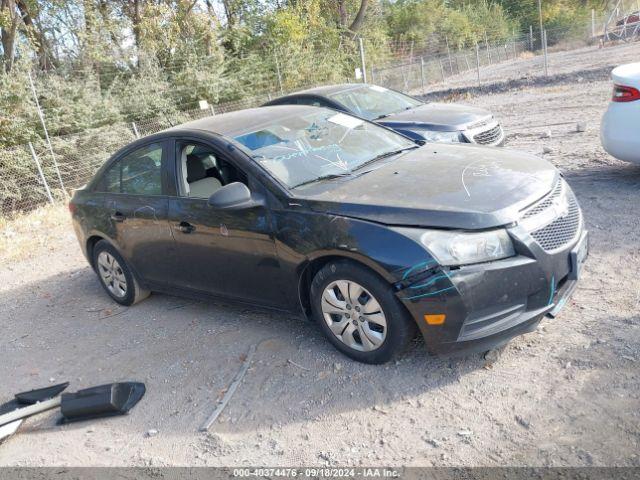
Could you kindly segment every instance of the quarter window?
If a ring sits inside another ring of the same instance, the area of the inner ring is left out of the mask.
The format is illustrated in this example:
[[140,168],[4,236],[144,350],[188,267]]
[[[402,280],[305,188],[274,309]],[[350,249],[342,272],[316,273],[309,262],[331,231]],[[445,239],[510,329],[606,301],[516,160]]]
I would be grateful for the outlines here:
[[162,195],[162,188],[161,171],[163,148],[161,143],[153,143],[136,150],[116,161],[104,175],[103,188],[106,192],[145,195]]

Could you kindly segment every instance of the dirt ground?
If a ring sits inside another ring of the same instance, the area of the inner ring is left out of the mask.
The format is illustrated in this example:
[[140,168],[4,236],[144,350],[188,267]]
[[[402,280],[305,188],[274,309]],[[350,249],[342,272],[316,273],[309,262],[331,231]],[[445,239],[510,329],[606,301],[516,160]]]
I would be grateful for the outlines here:
[[[610,97],[609,67],[639,58],[640,43],[603,50],[591,49],[551,55],[551,78],[538,81],[525,75],[527,62],[536,65],[537,58],[494,67],[505,82],[478,92],[472,88],[474,77],[456,82],[455,100],[490,108],[503,123],[508,135],[508,147],[540,154],[561,169],[580,200],[591,236],[591,251],[581,283],[565,310],[555,319],[545,319],[537,331],[512,341],[498,358],[478,355],[453,359],[431,358],[419,340],[399,361],[383,366],[367,366],[350,361],[332,348],[313,324],[291,316],[235,305],[197,302],[156,294],[133,308],[121,308],[109,300],[82,256],[65,215],[43,213],[3,227],[3,242],[21,242],[26,248],[0,258],[1,400],[7,400],[16,392],[68,380],[72,390],[121,379],[146,382],[148,393],[129,416],[61,426],[55,426],[56,414],[43,415],[25,422],[18,434],[0,446],[0,465],[62,466],[113,465],[244,465],[295,466],[327,465],[512,466],[640,466],[640,168],[614,160],[601,149],[598,136],[600,118]],[[248,374],[218,421],[207,434],[197,431],[241,366],[243,356],[252,344],[259,344]],[[586,122],[586,132],[576,133],[576,122]]]

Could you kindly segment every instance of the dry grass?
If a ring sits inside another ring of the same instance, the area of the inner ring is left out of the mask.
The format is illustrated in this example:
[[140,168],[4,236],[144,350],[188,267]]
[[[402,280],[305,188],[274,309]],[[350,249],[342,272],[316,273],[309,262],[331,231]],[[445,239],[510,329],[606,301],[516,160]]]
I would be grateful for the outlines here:
[[528,59],[532,58],[536,56],[533,52],[527,50],[522,52],[518,55],[518,59]]
[[0,217],[0,265],[6,265],[12,262],[21,261],[46,251],[54,251],[60,243],[69,239],[69,234],[73,235],[69,212],[65,204],[58,204],[41,207],[31,212],[8,219]]

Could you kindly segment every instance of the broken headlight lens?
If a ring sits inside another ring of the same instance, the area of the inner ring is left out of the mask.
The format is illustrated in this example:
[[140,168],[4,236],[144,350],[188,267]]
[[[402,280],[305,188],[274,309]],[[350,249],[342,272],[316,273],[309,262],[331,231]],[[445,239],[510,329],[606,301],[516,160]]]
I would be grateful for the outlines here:
[[420,235],[420,241],[435,258],[441,266],[455,266],[493,261],[513,256],[515,252],[510,238],[506,230],[492,230],[483,232],[473,233],[454,231],[426,231]]

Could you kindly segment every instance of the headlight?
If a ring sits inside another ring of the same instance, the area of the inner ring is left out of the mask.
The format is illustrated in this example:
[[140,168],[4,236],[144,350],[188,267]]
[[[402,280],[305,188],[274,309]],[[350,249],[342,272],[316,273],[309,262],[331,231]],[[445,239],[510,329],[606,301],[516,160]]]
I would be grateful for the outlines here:
[[423,137],[425,141],[431,142],[444,143],[458,143],[462,142],[461,133],[457,131],[450,132],[442,131],[420,130],[418,133]]
[[484,232],[472,233],[449,231],[426,231],[420,235],[420,241],[435,258],[441,266],[453,266],[486,262],[514,256],[515,252],[510,238],[505,230],[493,230]]

